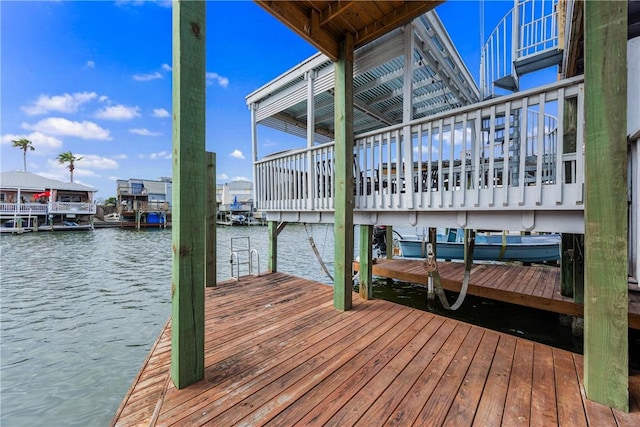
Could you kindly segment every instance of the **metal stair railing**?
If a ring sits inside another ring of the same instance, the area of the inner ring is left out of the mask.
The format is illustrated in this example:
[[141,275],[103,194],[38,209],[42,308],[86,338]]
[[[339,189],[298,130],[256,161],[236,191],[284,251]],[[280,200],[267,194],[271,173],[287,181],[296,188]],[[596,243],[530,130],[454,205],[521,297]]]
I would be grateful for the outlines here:
[[512,91],[519,91],[519,76],[534,71],[559,63],[562,58],[561,54],[558,50],[558,0],[514,0],[514,6],[499,22],[491,33],[483,47],[481,54],[480,87],[482,98],[486,99],[496,95],[496,88]]

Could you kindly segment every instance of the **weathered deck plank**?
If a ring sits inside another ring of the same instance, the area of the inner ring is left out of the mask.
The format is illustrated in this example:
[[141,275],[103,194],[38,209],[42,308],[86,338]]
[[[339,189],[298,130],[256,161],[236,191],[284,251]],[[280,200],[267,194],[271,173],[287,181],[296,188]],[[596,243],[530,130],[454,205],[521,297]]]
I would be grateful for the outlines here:
[[[560,268],[548,266],[536,266],[477,264],[471,270],[468,294],[490,299],[573,316],[583,316],[583,305],[574,303],[572,298],[561,296],[560,291]],[[374,275],[427,286],[427,274],[423,267],[423,261],[419,259],[380,259],[372,266]],[[456,262],[445,262],[439,261],[438,269],[444,289],[459,293],[464,272],[464,264]],[[640,291],[629,290],[629,328],[640,329]],[[354,261],[354,270],[360,269],[358,263]]]
[[167,324],[114,418],[114,425],[310,425],[456,425],[550,425],[561,423],[572,425],[639,425],[640,381],[630,381],[632,414],[624,414],[586,400],[581,381],[582,357],[565,351],[381,300],[364,301],[355,295],[353,311],[339,312],[332,307],[332,287],[277,273],[257,278],[252,277],[206,289],[205,330],[205,380],[178,391],[169,379],[171,325]]

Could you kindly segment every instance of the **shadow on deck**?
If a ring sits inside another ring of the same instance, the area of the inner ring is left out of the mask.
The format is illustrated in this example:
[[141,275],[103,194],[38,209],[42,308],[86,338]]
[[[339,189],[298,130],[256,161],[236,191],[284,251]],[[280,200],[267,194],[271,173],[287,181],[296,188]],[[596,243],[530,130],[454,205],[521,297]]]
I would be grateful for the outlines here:
[[586,400],[582,380],[583,359],[580,355],[381,300],[364,301],[354,294],[354,309],[344,313],[332,308],[332,287],[280,273],[256,277],[244,277],[238,282],[228,282],[206,290],[205,315],[205,379],[182,390],[177,390],[170,380],[170,321],[165,327],[113,419],[114,425],[316,425],[457,425],[598,425],[638,425],[640,421],[640,377],[630,377],[630,415]]

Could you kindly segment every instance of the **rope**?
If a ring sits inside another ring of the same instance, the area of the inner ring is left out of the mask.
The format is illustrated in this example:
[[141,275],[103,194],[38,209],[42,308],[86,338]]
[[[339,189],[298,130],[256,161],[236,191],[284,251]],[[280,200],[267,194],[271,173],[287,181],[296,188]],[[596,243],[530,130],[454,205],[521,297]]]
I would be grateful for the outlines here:
[[473,264],[473,253],[475,241],[475,235],[473,232],[465,230],[465,242],[467,243],[465,257],[465,269],[464,276],[460,292],[454,304],[450,305],[448,301],[441,282],[437,264],[431,242],[427,246],[428,254],[423,266],[429,275],[433,280],[435,286],[434,290],[445,309],[453,311],[457,310],[462,304],[466,296],[470,278],[470,271]]
[[303,223],[305,230],[306,233],[312,249],[318,260],[322,269],[332,282],[334,279],[327,268],[325,262],[324,262],[320,253],[317,248],[312,235],[311,236],[308,229],[308,225],[307,223]]

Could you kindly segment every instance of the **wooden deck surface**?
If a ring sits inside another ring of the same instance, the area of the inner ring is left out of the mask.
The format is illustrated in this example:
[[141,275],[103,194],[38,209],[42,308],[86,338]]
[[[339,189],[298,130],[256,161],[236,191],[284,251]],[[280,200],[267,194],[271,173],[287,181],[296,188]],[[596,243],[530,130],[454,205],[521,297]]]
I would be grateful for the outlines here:
[[[583,316],[583,305],[574,303],[572,298],[562,296],[560,292],[560,268],[548,266],[525,266],[514,264],[474,264],[470,276],[468,294],[486,298],[530,307],[575,316]],[[423,261],[418,259],[378,259],[372,269],[375,276],[394,278],[406,282],[427,285],[427,275],[423,266]],[[459,262],[438,262],[438,269],[444,289],[459,292],[464,274],[464,264]],[[629,328],[640,329],[640,287],[638,291],[629,291]],[[359,266],[355,261],[353,269],[358,270]]]
[[512,426],[517,425],[640,426],[640,377],[630,377],[630,415],[586,400],[582,382],[583,356],[382,300],[363,301],[354,293],[354,310],[341,313],[332,308],[332,287],[279,273],[247,278],[206,289],[205,326],[205,379],[182,390],[176,390],[169,378],[170,352],[170,322],[166,325],[117,412],[113,425],[213,425],[217,426],[248,425],[290,426],[294,425],[369,426],[390,425]]

